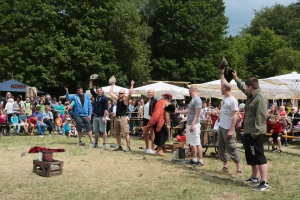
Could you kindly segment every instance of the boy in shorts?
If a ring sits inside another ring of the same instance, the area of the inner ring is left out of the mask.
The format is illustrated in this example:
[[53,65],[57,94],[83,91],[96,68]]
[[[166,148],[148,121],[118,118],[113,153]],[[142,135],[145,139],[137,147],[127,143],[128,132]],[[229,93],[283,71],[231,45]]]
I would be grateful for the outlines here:
[[[272,121],[267,121],[267,124],[270,126],[272,135],[269,139],[269,141],[272,146],[272,150],[273,152],[277,152],[281,154],[282,154],[281,146],[282,146],[281,142],[281,138],[283,133],[283,126],[286,126],[286,122],[285,120],[280,122],[277,120],[275,116],[271,116],[270,120]],[[278,149],[276,147],[274,143],[274,141],[277,141]],[[281,123],[282,122],[284,123]]]

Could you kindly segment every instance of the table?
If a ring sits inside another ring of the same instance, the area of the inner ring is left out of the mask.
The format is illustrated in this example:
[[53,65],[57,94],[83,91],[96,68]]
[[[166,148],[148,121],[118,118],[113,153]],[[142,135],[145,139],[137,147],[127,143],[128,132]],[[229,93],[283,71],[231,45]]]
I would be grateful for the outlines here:
[[[204,152],[203,153],[204,156],[207,151],[209,147],[214,147],[215,149],[215,153],[218,153],[218,130],[211,129],[213,130],[201,130],[201,134],[200,136],[201,140],[201,144],[203,148],[206,148]],[[207,143],[204,142],[204,139],[206,135],[208,138]],[[212,133],[212,136],[209,136],[209,133]]]

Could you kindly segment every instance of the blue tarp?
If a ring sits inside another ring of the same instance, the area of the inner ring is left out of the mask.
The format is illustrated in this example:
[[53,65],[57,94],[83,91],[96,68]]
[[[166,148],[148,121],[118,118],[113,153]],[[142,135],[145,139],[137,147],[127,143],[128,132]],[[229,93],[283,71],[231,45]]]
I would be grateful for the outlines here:
[[[29,86],[20,82],[17,81],[13,79],[10,79],[10,80],[0,83],[0,91],[15,92],[23,92],[25,93],[27,88],[32,86]],[[38,93],[43,93],[43,91],[37,90]]]

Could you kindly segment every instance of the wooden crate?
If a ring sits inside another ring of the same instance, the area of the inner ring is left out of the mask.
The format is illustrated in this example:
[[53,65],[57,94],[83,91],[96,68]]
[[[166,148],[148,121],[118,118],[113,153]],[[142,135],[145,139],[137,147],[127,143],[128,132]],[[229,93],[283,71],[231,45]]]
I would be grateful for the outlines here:
[[165,144],[164,147],[165,151],[168,152],[178,151],[180,149],[178,148],[183,148],[185,144],[184,142],[175,142],[172,144]]
[[48,177],[50,177],[56,175],[61,175],[63,170],[63,161],[55,160],[54,160],[51,162],[41,161],[37,160],[33,160],[33,172],[41,176]]

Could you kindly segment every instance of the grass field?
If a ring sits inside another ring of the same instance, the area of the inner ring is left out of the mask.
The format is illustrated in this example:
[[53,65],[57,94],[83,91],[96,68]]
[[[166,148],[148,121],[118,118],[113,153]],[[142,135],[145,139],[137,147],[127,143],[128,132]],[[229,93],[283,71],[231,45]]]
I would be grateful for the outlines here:
[[[250,176],[250,167],[246,165],[243,151],[241,150],[243,178],[233,179],[229,176],[235,173],[235,166],[233,162],[229,163],[230,173],[225,175],[217,172],[223,165],[218,158],[208,155],[204,157],[204,167],[194,168],[184,164],[171,162],[172,153],[163,158],[156,155],[146,155],[137,147],[144,146],[143,140],[132,139],[132,152],[128,153],[120,152],[112,152],[109,146],[107,150],[95,149],[88,146],[80,147],[76,145],[79,139],[56,135],[49,137],[45,135],[44,137],[32,136],[4,136],[0,138],[0,153],[2,163],[0,169],[0,199],[207,199],[286,199],[300,199],[299,166],[300,146],[295,142],[287,147],[283,147],[284,152],[282,155],[266,151],[269,167],[269,175],[270,191],[258,192],[251,191],[252,187],[242,182]],[[64,161],[63,175],[48,177],[41,177],[32,172],[33,160],[38,158],[38,154],[27,154],[28,150],[35,145],[50,148],[63,148],[67,151],[63,153],[54,153],[54,159]],[[109,138],[108,143],[115,143],[115,138]],[[84,136],[83,141],[87,144],[89,138]],[[21,158],[21,152],[26,152],[25,156]],[[210,147],[207,154],[214,149]]]

